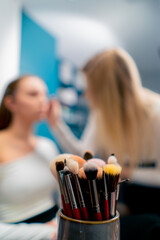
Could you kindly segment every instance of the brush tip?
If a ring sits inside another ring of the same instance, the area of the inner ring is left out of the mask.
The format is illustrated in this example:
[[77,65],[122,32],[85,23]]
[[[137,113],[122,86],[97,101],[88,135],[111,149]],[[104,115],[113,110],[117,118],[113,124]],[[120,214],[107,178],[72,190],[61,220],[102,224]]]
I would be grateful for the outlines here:
[[65,165],[63,172],[64,170],[64,174],[67,175],[70,173],[69,168],[66,166]]
[[103,169],[100,167],[98,167],[97,179],[100,179],[98,180],[102,179],[103,175]]
[[92,162],[88,162],[84,164],[83,167],[85,174],[88,180],[95,180],[97,176],[98,170],[98,168],[96,164]]
[[108,159],[108,164],[117,164],[118,160],[117,162],[117,159],[114,154],[111,154]]
[[106,164],[104,168],[105,175],[106,174],[113,175],[120,175],[122,169],[120,165],[110,164]]
[[84,153],[83,158],[86,160],[88,160],[93,158],[93,152],[92,152],[89,150],[88,150]]
[[55,163],[57,172],[58,172],[64,169],[64,162],[62,161],[58,162]]
[[82,179],[86,180],[86,177],[83,167],[79,169],[78,174],[78,176],[81,180]]
[[77,162],[71,158],[67,160],[69,161],[66,163],[68,163],[68,167],[70,171],[74,174],[78,174],[79,169],[79,165],[78,162]]

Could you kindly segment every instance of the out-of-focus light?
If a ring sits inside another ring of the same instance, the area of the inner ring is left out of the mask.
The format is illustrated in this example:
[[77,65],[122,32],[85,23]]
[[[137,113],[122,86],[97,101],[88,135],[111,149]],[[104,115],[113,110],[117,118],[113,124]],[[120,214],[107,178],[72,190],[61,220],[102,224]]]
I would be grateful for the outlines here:
[[76,91],[72,88],[60,88],[58,92],[58,98],[61,103],[68,106],[73,106],[77,104],[78,102],[78,96]]
[[78,71],[76,76],[75,79],[75,85],[76,89],[80,91],[84,91],[86,88],[86,80],[85,76],[82,72]]
[[73,77],[73,66],[69,61],[65,60],[63,60],[60,65],[59,74],[59,75],[61,82],[62,82],[67,85],[71,84]]

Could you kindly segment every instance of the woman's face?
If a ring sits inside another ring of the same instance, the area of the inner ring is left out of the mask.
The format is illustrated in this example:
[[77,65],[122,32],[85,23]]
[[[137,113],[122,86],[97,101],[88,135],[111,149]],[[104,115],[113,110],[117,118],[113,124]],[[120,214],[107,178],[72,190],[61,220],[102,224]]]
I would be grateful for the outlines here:
[[14,106],[12,112],[17,115],[19,116],[26,121],[35,122],[41,120],[45,118],[48,111],[49,105],[49,103],[47,97],[47,88],[45,84],[42,80],[37,77],[33,76],[29,76],[29,77],[24,78],[19,82],[13,101]]

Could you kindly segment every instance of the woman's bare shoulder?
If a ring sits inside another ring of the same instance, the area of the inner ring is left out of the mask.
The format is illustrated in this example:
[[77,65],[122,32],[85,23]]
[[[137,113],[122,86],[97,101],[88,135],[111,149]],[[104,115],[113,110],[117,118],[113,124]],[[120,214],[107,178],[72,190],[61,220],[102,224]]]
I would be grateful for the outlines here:
[[7,134],[5,130],[1,130],[3,131],[0,131],[0,147],[2,143],[3,145],[6,140]]
[[4,131],[0,131],[0,162],[1,164],[2,156],[3,152],[7,142],[6,137],[6,132]]

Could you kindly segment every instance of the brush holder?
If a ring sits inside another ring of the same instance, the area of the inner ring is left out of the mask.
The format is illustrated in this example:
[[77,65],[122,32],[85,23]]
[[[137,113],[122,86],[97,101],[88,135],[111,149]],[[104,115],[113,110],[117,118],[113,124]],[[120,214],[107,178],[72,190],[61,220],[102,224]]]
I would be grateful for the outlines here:
[[58,235],[57,240],[89,240],[118,240],[120,239],[120,233],[119,214],[117,210],[116,215],[113,219],[102,221],[86,221],[73,219],[68,217],[63,214],[62,210],[58,210],[58,219],[59,223],[58,230]]

